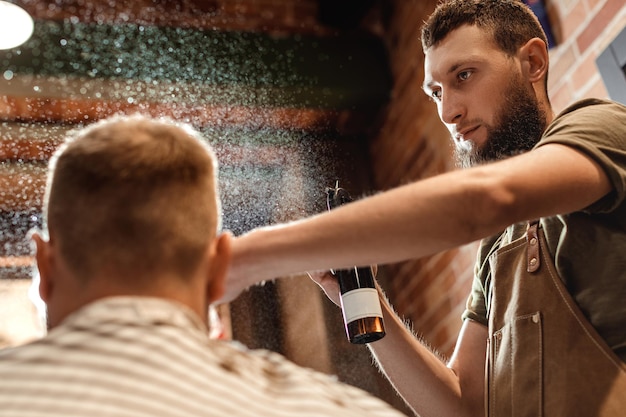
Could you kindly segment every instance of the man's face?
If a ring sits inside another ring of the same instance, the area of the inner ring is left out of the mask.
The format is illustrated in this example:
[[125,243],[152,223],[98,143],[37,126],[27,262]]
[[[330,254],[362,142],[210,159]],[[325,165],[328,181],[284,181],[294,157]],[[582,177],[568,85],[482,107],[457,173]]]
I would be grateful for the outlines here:
[[523,78],[519,60],[508,56],[496,47],[489,35],[474,26],[463,26],[453,31],[438,45],[429,49],[426,54],[424,91],[437,103],[439,115],[451,134],[454,142],[458,165],[468,167],[518,154],[531,149],[539,140],[546,124],[546,118],[540,107],[529,82]]

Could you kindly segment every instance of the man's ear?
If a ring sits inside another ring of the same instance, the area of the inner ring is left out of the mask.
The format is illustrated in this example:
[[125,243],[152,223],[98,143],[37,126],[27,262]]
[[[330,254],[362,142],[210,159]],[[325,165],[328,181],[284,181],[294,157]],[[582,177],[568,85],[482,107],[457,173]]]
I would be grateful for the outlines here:
[[207,297],[209,304],[219,299],[224,295],[226,275],[231,259],[231,241],[232,235],[228,232],[218,235],[209,247],[210,255],[209,273],[207,291]]
[[51,274],[53,259],[52,251],[50,246],[50,242],[45,240],[39,233],[33,233],[32,238],[35,244],[36,251],[35,256],[37,266],[39,273],[39,294],[41,299],[45,302],[47,302],[53,290],[54,285],[52,281]]
[[549,56],[545,42],[539,38],[533,38],[520,48],[521,57],[525,74],[531,83],[544,82],[547,74],[549,63]]

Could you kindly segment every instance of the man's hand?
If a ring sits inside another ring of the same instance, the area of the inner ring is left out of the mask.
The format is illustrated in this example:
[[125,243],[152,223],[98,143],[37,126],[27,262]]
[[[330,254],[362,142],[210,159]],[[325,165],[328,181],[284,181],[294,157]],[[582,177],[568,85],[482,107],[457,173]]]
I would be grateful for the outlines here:
[[[334,272],[326,270],[328,271],[320,271],[306,272],[309,276],[317,285],[321,287],[324,292],[329,299],[338,306],[341,306],[340,295],[340,291],[339,284],[336,276],[332,273]],[[375,277],[377,273],[377,267],[375,264],[372,268]]]
[[342,305],[341,304],[340,299],[340,291],[338,282],[336,276],[330,271],[316,271],[312,272],[306,272],[309,276],[317,285],[321,287],[324,292],[329,299],[338,306]]

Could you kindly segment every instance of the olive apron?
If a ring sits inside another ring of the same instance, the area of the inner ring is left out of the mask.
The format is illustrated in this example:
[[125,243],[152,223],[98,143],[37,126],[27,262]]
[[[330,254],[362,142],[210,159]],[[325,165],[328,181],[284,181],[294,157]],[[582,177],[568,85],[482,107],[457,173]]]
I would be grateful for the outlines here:
[[530,223],[525,236],[501,248],[489,258],[493,279],[493,293],[489,308],[489,333],[486,372],[486,415],[490,417],[609,417],[626,416],[626,366],[599,335],[584,316],[566,289],[556,270],[547,247],[544,235],[537,221]]

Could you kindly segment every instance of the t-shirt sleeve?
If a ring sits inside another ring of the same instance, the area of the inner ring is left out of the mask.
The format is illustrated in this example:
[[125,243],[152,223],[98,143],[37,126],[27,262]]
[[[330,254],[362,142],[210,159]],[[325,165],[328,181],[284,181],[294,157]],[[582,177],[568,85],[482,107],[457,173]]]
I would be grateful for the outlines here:
[[491,274],[488,262],[488,258],[498,245],[500,239],[500,235],[496,235],[489,238],[486,238],[481,241],[474,270],[474,277],[471,290],[466,303],[466,307],[461,317],[463,320],[470,319],[475,321],[484,325],[488,325],[488,319],[487,314],[489,302],[489,295],[487,289],[490,285],[491,279]]
[[626,106],[608,101],[590,99],[579,102],[562,112],[548,128],[544,134],[537,147],[552,143],[562,144],[577,149],[595,161],[606,173],[613,187],[613,191],[598,201],[588,207],[584,211],[595,213],[604,213],[612,211],[623,202],[626,197]]
[[488,325],[484,288],[481,281],[475,276],[473,281],[472,288],[467,300],[465,309],[462,315],[462,320],[470,319],[486,326]]

